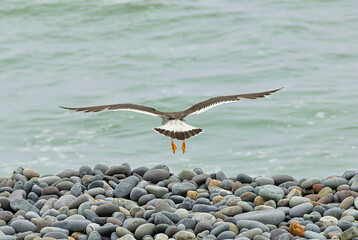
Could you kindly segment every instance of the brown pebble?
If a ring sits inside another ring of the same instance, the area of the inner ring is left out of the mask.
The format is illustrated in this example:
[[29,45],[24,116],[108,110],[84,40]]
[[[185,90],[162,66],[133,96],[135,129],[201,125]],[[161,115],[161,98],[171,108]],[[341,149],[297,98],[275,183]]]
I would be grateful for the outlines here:
[[330,193],[321,198],[318,202],[321,203],[326,204],[330,203],[334,201],[334,197],[332,193]]
[[109,217],[108,219],[107,217],[107,223],[113,223],[111,224],[122,226],[122,222],[118,219],[113,217]]
[[312,186],[312,190],[315,191],[313,192],[317,194],[318,193],[324,188],[324,185],[322,184],[315,184]]
[[23,173],[22,174],[28,179],[30,179],[34,177],[39,177],[40,175],[39,173],[31,169],[24,169]]
[[219,195],[220,196],[215,196],[213,199],[213,204],[215,204],[225,199],[224,197]]
[[186,195],[186,197],[188,197],[194,200],[195,200],[195,199],[198,194],[198,192],[190,190],[189,190]]
[[60,196],[60,194],[59,189],[53,186],[48,186],[50,187],[46,187],[42,190],[41,195],[41,196],[46,195],[55,195]]
[[171,209],[169,205],[166,201],[162,199],[158,199],[155,204],[155,211],[158,212],[164,211],[171,212]]
[[315,202],[319,200],[318,196],[315,194],[308,194],[310,195],[305,195],[305,197],[310,199],[310,200]]
[[254,201],[257,196],[255,193],[251,192],[247,192],[242,194],[241,193],[240,198],[244,201],[254,202]]
[[256,206],[263,205],[266,201],[263,197],[259,196],[258,196],[254,199],[254,203]]
[[296,221],[292,221],[289,228],[289,232],[293,235],[295,236],[304,237],[305,227],[301,225],[297,222]]
[[238,189],[242,187],[244,185],[239,181],[238,181],[234,182],[234,184],[232,186],[232,191],[233,193]]
[[220,218],[220,219],[224,220],[228,217],[226,216],[220,212],[211,212],[210,214],[214,216],[216,218]]
[[208,185],[208,187],[206,188],[210,189],[212,187],[216,186],[217,187],[221,187],[221,181],[214,179],[212,179]]
[[358,193],[351,190],[342,190],[337,192],[336,191],[336,195],[337,195],[340,202],[341,202],[346,198],[350,196],[353,196],[354,198],[358,197]]
[[222,214],[223,214],[227,216],[234,216],[243,212],[243,210],[241,206],[234,206],[230,207],[227,207],[221,210]]
[[[72,236],[75,240],[79,240],[80,236],[85,235],[84,233],[79,232],[76,232],[72,233],[71,238]],[[69,240],[70,237],[68,237],[68,240]]]
[[8,179],[5,184],[5,187],[8,187],[13,188],[15,183],[14,182],[12,179]]
[[342,209],[347,209],[353,205],[355,198],[356,197],[350,196],[348,197],[346,197],[341,203],[339,207]]
[[10,211],[1,211],[0,214],[0,220],[4,220],[5,222],[9,222],[13,217],[13,213]]
[[52,222],[47,220],[42,219],[38,221],[37,224],[37,232],[40,232],[42,228],[51,226]]

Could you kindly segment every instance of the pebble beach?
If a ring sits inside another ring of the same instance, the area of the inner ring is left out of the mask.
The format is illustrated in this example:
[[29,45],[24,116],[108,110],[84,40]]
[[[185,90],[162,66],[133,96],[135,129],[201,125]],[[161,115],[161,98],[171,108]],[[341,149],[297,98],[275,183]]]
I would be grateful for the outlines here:
[[178,173],[172,173],[167,165],[159,165],[152,168],[142,167],[133,169],[126,163],[112,167],[102,162],[92,166],[83,166],[75,170],[68,169],[52,175],[41,175],[35,170],[20,167],[14,170],[12,176],[0,178],[0,240],[27,239],[74,239],[79,240],[123,239],[163,240],[172,239],[183,240],[198,239],[277,240],[304,239],[334,239],[339,240],[358,239],[358,169],[347,170],[340,175],[330,176],[326,178],[309,178],[297,179],[289,175],[261,176],[250,176],[244,173],[239,173],[235,176],[228,176],[223,172],[205,173],[199,168],[182,170]]

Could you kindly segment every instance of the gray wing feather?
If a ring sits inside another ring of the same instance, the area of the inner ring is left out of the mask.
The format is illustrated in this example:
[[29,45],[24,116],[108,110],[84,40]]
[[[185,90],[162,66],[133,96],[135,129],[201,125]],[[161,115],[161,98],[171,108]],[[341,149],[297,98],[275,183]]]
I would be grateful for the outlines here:
[[121,104],[103,105],[99,106],[81,107],[65,107],[59,106],[62,108],[70,110],[88,112],[97,112],[105,110],[114,111],[129,111],[141,113],[154,116],[158,116],[160,117],[164,116],[164,113],[153,108],[145,106],[127,103],[125,104]]
[[184,111],[183,112],[184,117],[185,117],[192,114],[198,114],[203,112],[213,107],[220,105],[224,103],[234,102],[238,101],[242,99],[252,99],[261,98],[272,94],[282,89],[283,88],[279,88],[274,90],[263,92],[244,94],[233,95],[225,96],[214,97],[196,104]]

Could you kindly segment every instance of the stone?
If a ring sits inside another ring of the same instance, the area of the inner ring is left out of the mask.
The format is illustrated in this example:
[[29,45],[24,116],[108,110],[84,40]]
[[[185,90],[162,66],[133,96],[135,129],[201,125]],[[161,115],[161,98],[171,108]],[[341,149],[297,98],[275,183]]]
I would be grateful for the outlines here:
[[69,204],[76,198],[72,195],[64,195],[62,196],[57,200],[56,201],[54,204],[54,208],[58,210],[59,209],[64,206],[69,206]]
[[254,237],[262,234],[262,230],[259,228],[255,228],[251,229],[242,233],[239,234],[239,236],[244,237],[251,239],[255,238]]
[[212,205],[200,204],[195,204],[192,209],[193,212],[213,212],[217,211],[217,207]]
[[29,231],[34,232],[36,232],[36,225],[27,220],[23,220],[19,219],[20,220],[15,220],[11,222],[10,226],[14,229],[16,233]]
[[148,193],[145,189],[139,187],[135,187],[131,190],[130,195],[130,199],[134,201],[138,201],[139,198],[144,195]]
[[260,222],[264,224],[270,224],[277,225],[282,222],[283,222],[285,218],[285,214],[282,210],[278,209],[273,209],[271,210],[253,211],[251,212],[243,213],[233,216],[237,220],[235,221],[244,220],[251,220]]
[[276,176],[272,176],[272,178],[274,181],[275,185],[279,185],[283,183],[291,181],[292,181],[293,183],[294,179],[292,176],[286,175],[274,175]]
[[42,184],[40,183],[45,183],[49,186],[58,181],[62,179],[61,178],[57,176],[48,176],[44,177],[38,178],[39,183]]
[[308,239],[324,239],[322,240],[326,239],[326,237],[318,233],[311,231],[305,231],[304,233],[304,237]]
[[89,234],[88,239],[89,240],[101,240],[101,236],[100,233],[97,232],[97,231],[93,231]]
[[132,235],[134,234],[125,228],[123,227],[117,227],[116,230],[117,235],[120,237],[122,237],[126,235]]
[[149,235],[153,236],[155,232],[155,225],[151,223],[146,223],[141,225],[135,230],[135,234],[134,234],[136,239],[142,239],[145,235]]
[[198,234],[206,230],[210,231],[209,232],[213,229],[212,225],[208,222],[200,221],[202,222],[198,222],[197,225],[196,225],[194,230],[195,234]]
[[181,183],[175,184],[172,188],[172,193],[175,195],[180,195],[185,196],[187,192],[191,190],[194,191],[196,190],[196,188],[194,184],[187,182],[183,182],[185,183]]
[[295,206],[294,207],[290,209],[289,214],[292,217],[301,217],[305,214],[311,213],[313,208],[313,204],[308,202],[307,203],[303,203],[299,205]]
[[54,227],[45,227],[41,229],[40,233],[43,235],[47,233],[54,232],[58,232],[63,233],[67,235],[69,235],[69,231],[65,229]]
[[327,227],[331,226],[335,226],[338,225],[338,219],[332,216],[324,216],[326,217],[322,217],[319,221],[320,222],[324,225],[323,226]]
[[255,182],[258,186],[269,185],[274,185],[275,183],[275,182],[272,178],[268,177],[257,177],[256,179],[255,177]]
[[226,215],[227,216],[234,216],[243,212],[243,210],[241,206],[230,206],[232,207],[227,207],[221,210],[222,214]]
[[41,175],[36,171],[31,169],[24,169],[22,174],[28,179],[30,179],[34,177],[38,177],[37,178]]
[[114,191],[114,196],[119,197],[127,197],[131,191],[139,182],[139,178],[135,176],[130,176],[120,181],[118,185],[116,187]]
[[[211,224],[211,225],[215,223],[216,219],[214,216],[208,213],[195,213],[194,215],[193,213],[192,219],[196,221],[197,222],[207,222]],[[184,214],[182,217],[183,218],[185,218]]]
[[9,222],[13,217],[13,213],[10,211],[0,211],[0,220],[4,220],[5,222]]
[[211,230],[210,234],[215,235],[213,236],[217,236],[221,233],[225,231],[227,231],[231,228],[230,227],[229,223],[221,223]]
[[154,194],[157,198],[161,198],[167,193],[168,193],[169,190],[167,188],[158,186],[156,185],[147,185],[145,188],[145,190],[149,193]]
[[147,181],[149,181],[153,183],[159,183],[157,182],[162,181],[169,178],[170,174],[169,172],[163,169],[151,169],[153,170],[148,170],[143,176],[143,178]]
[[53,186],[48,186],[50,187],[46,187],[42,190],[41,195],[41,196],[46,195],[55,195],[59,196],[60,195],[59,190],[58,188]]
[[69,236],[65,234],[60,232],[51,232],[44,234],[42,239],[67,239],[68,237]]
[[79,175],[81,178],[86,175],[92,175],[93,173],[92,169],[90,168],[92,167],[86,166],[81,166],[79,170]]
[[284,194],[284,191],[279,187],[272,185],[266,185],[262,187],[259,192],[258,195],[268,200],[273,200],[277,201],[283,198]]
[[237,227],[240,229],[244,228],[249,229],[258,228],[262,230],[264,232],[268,232],[269,230],[269,228],[264,224],[258,221],[246,220],[240,220],[236,222]]
[[307,203],[311,201],[309,198],[307,198],[299,196],[294,196],[290,199],[289,204],[289,206],[292,207],[294,207],[303,203]]
[[128,175],[129,177],[131,173],[131,169],[129,165],[130,164],[125,163],[119,166],[113,166],[108,169],[105,173],[105,175],[109,175],[111,176],[119,174],[123,174],[127,177]]
[[322,179],[313,177],[314,178],[310,178],[301,183],[301,185],[300,186],[305,189],[310,189],[312,188],[314,184],[319,184],[323,183]]
[[193,179],[193,177],[197,175],[194,171],[190,170],[182,170],[179,174],[179,176],[178,174],[180,180],[182,181],[185,180],[189,180],[189,181]]
[[358,228],[353,226],[353,227],[350,228],[346,230],[341,234],[340,239],[343,240],[350,240],[354,238],[354,237],[358,237]]
[[319,199],[323,198],[325,196],[330,193],[332,193],[332,188],[328,187],[325,187],[321,189],[317,195]]
[[10,206],[15,212],[19,210],[24,210],[26,212],[30,211],[34,211],[34,212],[38,213],[41,211],[33,205],[29,203],[29,202],[24,199],[17,199],[15,200],[10,202]]
[[214,179],[212,179],[209,183],[207,187],[209,189],[213,187],[221,187],[222,182],[218,180]]
[[195,234],[189,231],[182,230],[182,231],[177,232],[174,236],[176,240],[194,240],[195,238]]
[[236,181],[238,181],[242,183],[252,183],[253,180],[252,177],[249,176],[245,174],[241,173],[236,176]]
[[221,233],[217,236],[217,240],[233,239],[235,238],[236,234],[234,232],[230,231],[225,231]]
[[170,212],[171,211],[170,208],[169,204],[164,200],[162,199],[158,199],[155,204],[155,211],[157,212],[166,211]]
[[296,221],[292,221],[289,228],[290,233],[294,236],[303,237],[304,237],[305,227],[301,225],[297,222]]
[[350,196],[348,197],[347,197],[341,202],[339,207],[342,209],[347,209],[352,206],[353,206],[355,198],[356,197]]
[[110,217],[115,212],[119,212],[120,210],[119,206],[116,205],[112,203],[106,203],[108,204],[103,204],[97,207],[96,210],[96,214],[101,217]]
[[348,180],[344,178],[338,177],[334,177],[327,179],[323,182],[324,186],[329,187],[333,188],[331,189],[335,189],[339,186],[344,184],[348,184]]
[[53,222],[51,226],[53,227],[57,227],[61,228],[66,229],[72,232],[84,232],[86,231],[86,227],[91,223],[89,220],[61,220],[63,221]]
[[141,225],[146,223],[146,220],[141,218],[129,218],[131,219],[126,219],[123,223],[123,227],[131,232],[135,232],[137,228]]

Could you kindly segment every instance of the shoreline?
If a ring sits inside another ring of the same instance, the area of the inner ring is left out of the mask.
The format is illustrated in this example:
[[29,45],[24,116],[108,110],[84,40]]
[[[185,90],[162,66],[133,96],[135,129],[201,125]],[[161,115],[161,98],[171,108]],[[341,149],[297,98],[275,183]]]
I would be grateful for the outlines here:
[[43,238],[50,239],[78,239],[82,240],[121,239],[153,239],[157,240],[174,239],[221,239],[258,240],[277,239],[281,240],[294,239],[358,239],[358,169],[350,169],[340,175],[330,176],[324,179],[314,177],[297,179],[285,174],[266,177],[260,176],[254,177],[238,172],[236,176],[227,177],[224,172],[205,173],[199,168],[191,170],[183,170],[175,176],[166,165],[158,165],[152,168],[140,167],[133,169],[126,163],[111,167],[101,162],[92,167],[84,165],[77,170],[65,170],[55,175],[40,175],[36,170],[16,168],[11,177],[0,177],[0,239],[21,239],[30,240]]

